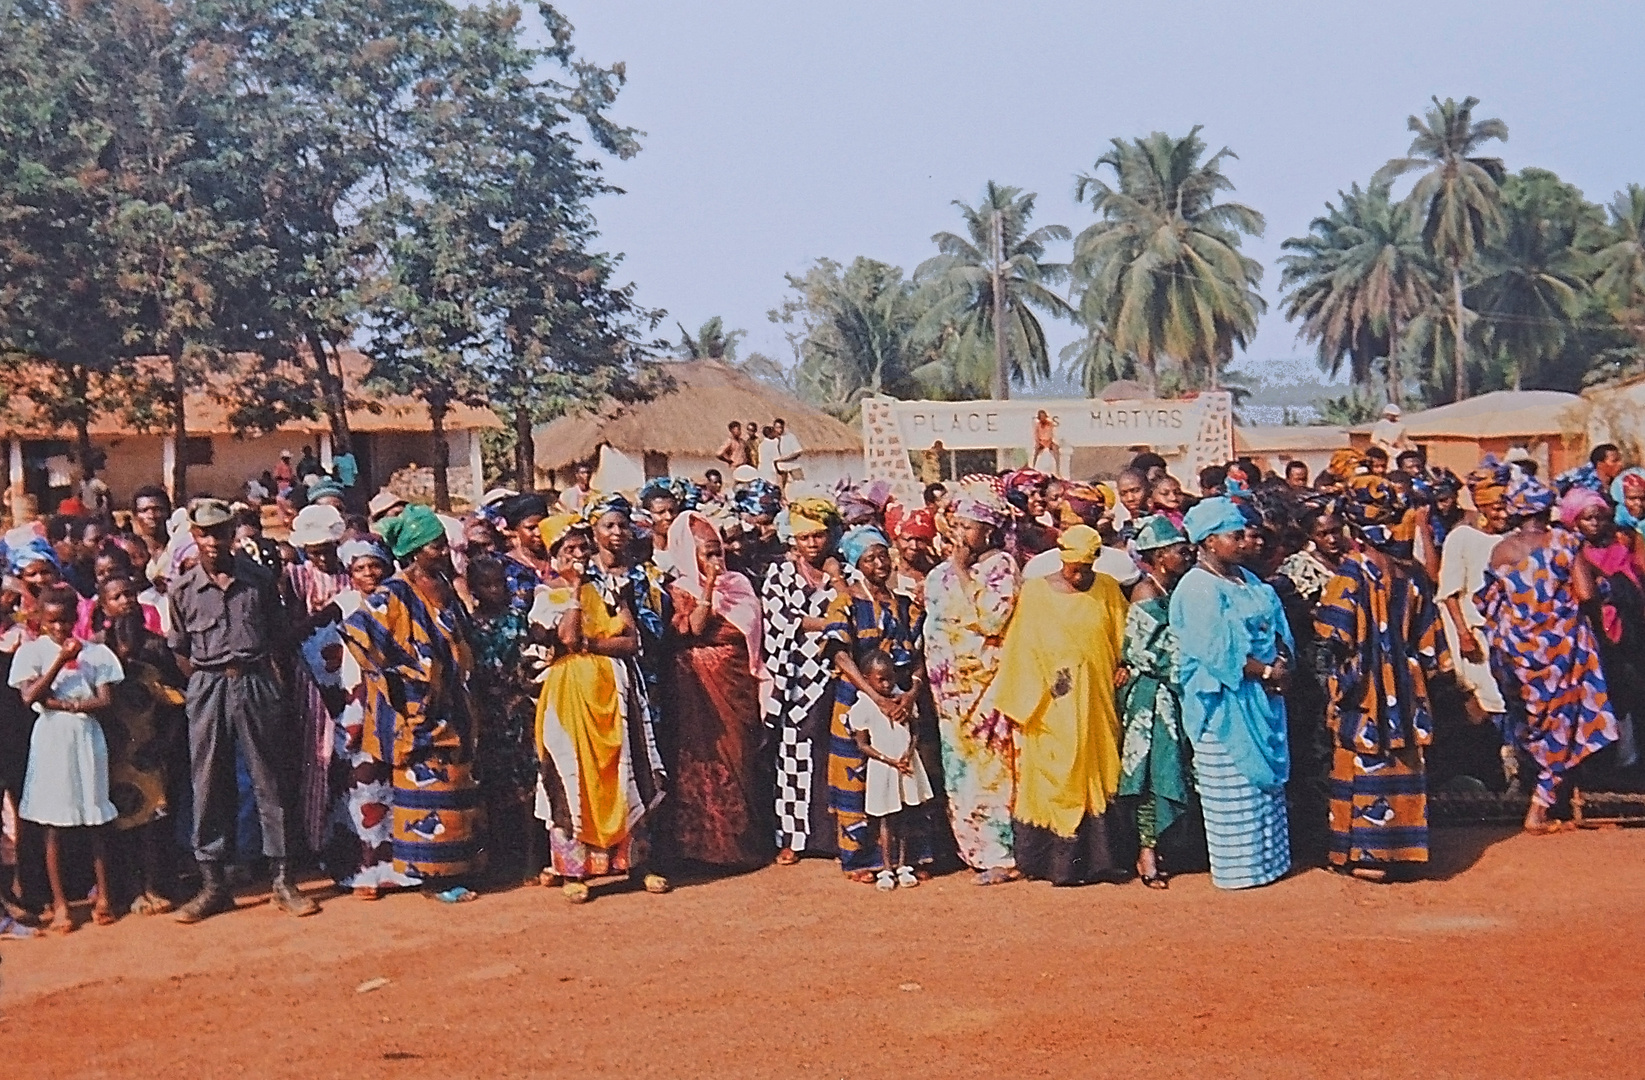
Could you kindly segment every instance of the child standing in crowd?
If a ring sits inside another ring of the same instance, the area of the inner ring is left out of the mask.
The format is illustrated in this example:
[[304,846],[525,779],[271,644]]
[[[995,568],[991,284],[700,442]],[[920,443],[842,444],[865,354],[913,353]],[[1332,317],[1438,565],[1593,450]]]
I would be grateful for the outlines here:
[[91,848],[97,891],[93,917],[98,926],[114,923],[102,827],[119,816],[109,797],[108,749],[96,713],[112,705],[112,686],[125,678],[118,658],[104,645],[83,642],[72,634],[77,616],[77,599],[61,587],[44,597],[40,620],[42,635],[19,646],[12,665],[9,683],[22,691],[23,702],[38,713],[31,740],[28,770],[18,814],[24,819],[46,827],[46,866],[54,906],[47,923],[56,933],[68,933],[74,928],[63,883],[61,848],[61,831],[71,828],[91,828]]
[[[916,751],[909,722],[891,720],[875,702],[875,695],[859,694],[847,715],[847,724],[867,758],[865,810],[877,828],[884,867],[877,874],[876,885],[881,891],[915,887],[920,883],[907,858],[911,836],[918,830],[920,809],[933,798],[932,786]],[[895,700],[899,694],[895,663],[886,652],[877,649],[866,654],[858,664],[859,672],[880,699]]]

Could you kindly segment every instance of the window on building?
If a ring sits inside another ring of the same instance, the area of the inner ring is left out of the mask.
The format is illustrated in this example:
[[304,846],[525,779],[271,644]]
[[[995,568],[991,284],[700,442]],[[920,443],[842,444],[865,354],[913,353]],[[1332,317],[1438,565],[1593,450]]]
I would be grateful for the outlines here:
[[211,437],[188,437],[185,442],[184,453],[184,461],[187,466],[211,466],[214,462],[213,443]]

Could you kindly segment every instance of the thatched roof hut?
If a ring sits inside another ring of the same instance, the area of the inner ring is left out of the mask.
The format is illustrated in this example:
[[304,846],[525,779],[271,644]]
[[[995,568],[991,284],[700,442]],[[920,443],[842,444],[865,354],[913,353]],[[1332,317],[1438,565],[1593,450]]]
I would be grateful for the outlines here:
[[862,436],[841,422],[785,392],[715,360],[670,362],[661,367],[672,386],[648,400],[634,404],[612,403],[596,411],[568,415],[536,429],[534,437],[536,459],[542,485],[564,486],[574,465],[587,461],[596,464],[595,487],[601,490],[629,490],[651,477],[670,475],[699,477],[705,468],[721,466],[715,459],[732,421],[767,425],[780,416],[803,447],[807,482],[829,483],[840,476],[861,474]]

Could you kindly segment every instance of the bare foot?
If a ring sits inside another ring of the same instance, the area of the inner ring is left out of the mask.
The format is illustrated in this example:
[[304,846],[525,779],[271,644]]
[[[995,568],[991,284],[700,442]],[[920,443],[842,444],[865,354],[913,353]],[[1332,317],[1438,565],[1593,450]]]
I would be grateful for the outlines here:
[[1547,807],[1533,799],[1530,804],[1527,814],[1524,820],[1523,827],[1526,832],[1541,834],[1554,831],[1558,827],[1549,821]]

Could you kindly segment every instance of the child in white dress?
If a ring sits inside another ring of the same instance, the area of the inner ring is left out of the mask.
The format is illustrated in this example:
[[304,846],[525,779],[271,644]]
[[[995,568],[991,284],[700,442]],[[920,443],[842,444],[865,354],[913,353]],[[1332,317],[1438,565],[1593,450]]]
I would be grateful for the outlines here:
[[[846,724],[868,759],[865,780],[865,813],[877,823],[884,868],[877,874],[876,885],[882,891],[918,886],[918,878],[906,859],[910,832],[918,827],[917,813],[908,813],[933,799],[933,790],[916,750],[910,725],[891,720],[869,694],[862,693],[847,713]],[[888,654],[875,649],[857,663],[861,675],[880,698],[891,699],[898,695],[896,666]]]
[[18,646],[10,673],[10,685],[21,690],[23,702],[39,714],[32,732],[27,772],[19,807],[20,818],[45,826],[47,870],[54,908],[46,924],[59,934],[74,929],[62,880],[60,850],[62,829],[91,828],[90,836],[97,893],[93,916],[98,926],[114,923],[102,828],[119,815],[109,796],[108,753],[104,733],[95,713],[111,706],[113,685],[124,679],[123,669],[116,655],[106,645],[84,642],[72,636],[78,609],[72,592],[59,588],[43,597],[41,607],[41,636]]

